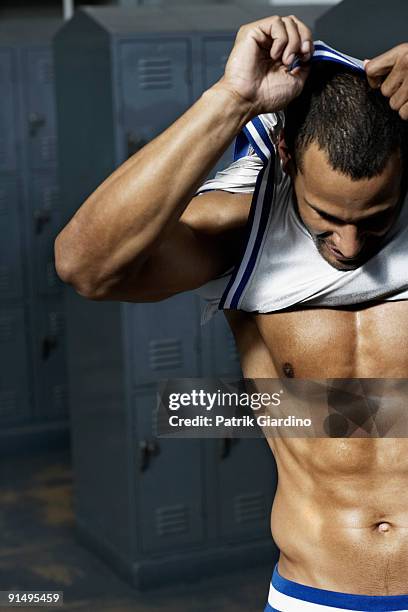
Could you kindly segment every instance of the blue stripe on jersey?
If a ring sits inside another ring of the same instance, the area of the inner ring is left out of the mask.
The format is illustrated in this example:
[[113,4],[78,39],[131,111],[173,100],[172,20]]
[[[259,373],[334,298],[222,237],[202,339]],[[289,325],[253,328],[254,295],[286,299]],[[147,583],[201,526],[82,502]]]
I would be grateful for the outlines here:
[[272,155],[273,155],[275,151],[274,146],[271,140],[271,138],[266,129],[264,125],[259,117],[255,117],[252,121],[252,123],[255,127],[256,128],[259,135],[261,136],[262,140],[268,149],[271,154]]
[[249,142],[247,137],[244,131],[240,132],[235,141],[234,154],[234,161],[236,161],[244,156],[248,155],[249,146]]
[[[329,61],[341,64],[353,69],[363,72],[365,72],[361,60],[351,57],[334,49],[322,41],[315,41],[314,46],[314,53],[311,59],[313,63],[320,61]],[[302,64],[296,59],[290,67],[292,69]]]
[[240,268],[241,262],[245,254],[252,231],[257,206],[262,206],[260,221],[254,245],[250,257],[238,286],[228,303],[227,308],[236,309],[246,284],[254,268],[258,254],[266,228],[273,197],[274,183],[274,167],[275,159],[273,156],[270,161],[269,175],[263,200],[262,202],[258,201],[260,188],[264,180],[265,173],[268,169],[268,165],[263,167],[259,173],[257,179],[248,219],[246,226],[246,232],[241,253],[238,259],[238,263],[222,296],[218,306],[219,310],[224,308],[231,289],[237,278]]
[[270,168],[264,198],[262,204],[262,209],[260,222],[255,242],[250,258],[240,282],[231,300],[231,309],[237,309],[238,307],[240,298],[253,271],[266,229],[273,197],[274,185],[274,157],[270,163]]

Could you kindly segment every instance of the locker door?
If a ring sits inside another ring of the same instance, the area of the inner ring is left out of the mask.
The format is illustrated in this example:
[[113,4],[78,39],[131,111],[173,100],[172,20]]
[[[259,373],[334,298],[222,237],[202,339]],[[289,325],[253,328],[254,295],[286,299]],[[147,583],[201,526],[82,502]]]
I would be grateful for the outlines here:
[[191,87],[190,80],[191,58],[190,46],[187,40],[174,40],[168,41],[148,41],[144,42],[122,41],[119,51],[120,70],[121,74],[122,116],[125,128],[124,157],[129,157],[159,133],[165,129],[180,115],[187,109],[191,102]]
[[52,175],[38,174],[31,177],[31,186],[29,198],[30,222],[29,232],[31,237],[33,282],[34,290],[37,295],[45,295],[58,293],[62,290],[63,284],[56,274],[54,258],[54,242],[61,226],[59,203],[60,205],[60,196],[56,177]]
[[134,437],[136,441],[136,469],[138,505],[140,516],[138,522],[138,535],[141,549],[145,551],[173,551],[174,553],[202,542],[204,537],[203,512],[203,466],[202,441],[195,439],[170,439],[156,437],[157,425],[155,421],[156,399],[155,387],[149,390],[140,390],[134,394],[133,406],[136,413],[135,425],[136,429]]
[[271,452],[265,439],[235,438],[217,440],[218,455],[217,459],[219,515],[219,534],[221,539],[228,542],[236,542],[259,537],[270,537],[270,516],[273,497],[277,481],[275,463]]
[[0,108],[0,172],[10,172],[15,171],[17,167],[16,144],[16,99],[15,84],[17,80],[16,67],[16,61],[12,50],[0,48],[0,89],[1,93]]
[[28,135],[29,151],[29,164],[31,168],[45,169],[56,165],[56,132],[54,86],[54,77],[52,53],[50,48],[31,48],[25,54],[26,111],[25,123]]
[[203,375],[218,377],[229,376],[234,376],[241,377],[242,374],[239,357],[234,337],[223,313],[216,313],[216,315],[206,324],[201,328],[204,337],[203,344],[205,347],[203,359]]
[[234,40],[234,36],[229,37],[203,38],[204,76],[204,81],[203,88],[206,89],[210,87],[222,77],[228,58],[233,46]]
[[21,422],[29,422],[31,414],[31,396],[29,384],[27,350],[25,334],[26,323],[23,308],[7,308],[3,306],[0,310],[0,426]]
[[35,300],[32,306],[34,314],[34,325],[32,342],[33,346],[33,357],[35,372],[36,403],[35,410],[35,420],[43,420],[62,419],[67,417],[68,395],[66,359],[65,354],[65,315],[63,299],[61,295],[54,297],[42,297]]
[[134,304],[128,308],[128,332],[131,350],[133,356],[131,362],[133,382],[136,385],[151,383],[164,378],[181,378],[198,376],[200,360],[200,337],[197,297],[189,293],[184,293],[160,302],[145,304]]
[[[225,37],[203,38],[203,49],[202,53],[204,65],[203,74],[204,79],[203,90],[207,89],[220,79],[224,72],[225,66],[234,42],[234,37]],[[211,177],[219,170],[228,166],[233,159],[234,146],[233,142],[224,153],[211,173]]]
[[22,215],[20,209],[19,197],[17,187],[16,179],[8,176],[4,176],[0,178],[0,299],[21,297],[23,293],[22,241],[21,236]]

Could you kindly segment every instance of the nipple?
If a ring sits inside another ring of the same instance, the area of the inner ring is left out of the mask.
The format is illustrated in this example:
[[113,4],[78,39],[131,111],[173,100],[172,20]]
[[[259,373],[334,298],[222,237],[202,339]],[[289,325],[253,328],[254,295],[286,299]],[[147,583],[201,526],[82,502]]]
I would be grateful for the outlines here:
[[391,527],[390,523],[386,522],[382,522],[377,525],[377,527],[378,531],[382,533],[388,532],[389,531]]

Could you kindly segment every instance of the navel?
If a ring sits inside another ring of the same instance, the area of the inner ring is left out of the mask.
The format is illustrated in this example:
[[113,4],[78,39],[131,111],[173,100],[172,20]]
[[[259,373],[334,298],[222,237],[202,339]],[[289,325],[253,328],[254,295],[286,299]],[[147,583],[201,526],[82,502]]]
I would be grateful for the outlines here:
[[376,530],[380,533],[386,533],[390,531],[391,529],[391,524],[387,522],[381,522],[376,524]]

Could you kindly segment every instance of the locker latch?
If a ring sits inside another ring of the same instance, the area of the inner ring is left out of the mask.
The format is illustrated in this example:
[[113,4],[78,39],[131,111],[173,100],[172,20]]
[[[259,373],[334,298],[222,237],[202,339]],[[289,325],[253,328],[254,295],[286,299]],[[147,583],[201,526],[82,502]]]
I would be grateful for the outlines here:
[[141,440],[139,444],[140,452],[140,471],[146,471],[149,466],[151,458],[160,454],[160,448],[158,443],[154,440]]
[[43,338],[42,345],[42,358],[44,361],[48,359],[50,355],[52,350],[56,348],[58,344],[56,335],[48,335]]
[[31,112],[29,115],[28,119],[29,125],[29,132],[30,136],[35,136],[39,128],[43,127],[45,125],[46,121],[45,116],[42,115],[36,112]]
[[237,444],[239,440],[240,439],[228,437],[225,437],[221,439],[220,456],[220,458],[223,459],[227,458],[230,454],[233,446]]
[[51,221],[51,215],[50,211],[44,208],[45,209],[38,209],[34,211],[33,215],[35,223],[35,234],[41,234],[44,226]]

